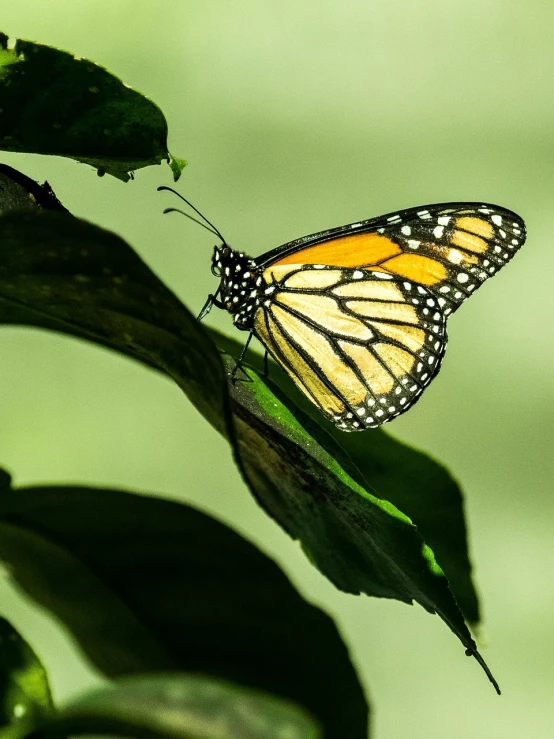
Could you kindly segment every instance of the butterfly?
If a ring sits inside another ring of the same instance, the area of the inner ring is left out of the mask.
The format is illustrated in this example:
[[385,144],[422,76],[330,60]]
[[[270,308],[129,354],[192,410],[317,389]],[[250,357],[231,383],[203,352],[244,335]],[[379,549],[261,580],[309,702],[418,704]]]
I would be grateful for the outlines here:
[[210,296],[199,317],[203,318],[214,305],[229,312],[237,329],[250,332],[247,345],[253,335],[330,422],[345,432],[378,427],[411,408],[440,369],[447,342],[446,319],[489,278],[495,275],[517,252],[526,239],[525,223],[517,214],[496,205],[464,202],[427,205],[400,211],[306,236],[285,244],[254,259],[230,248],[215,228],[224,243],[214,248],[211,272],[221,280],[216,294]]

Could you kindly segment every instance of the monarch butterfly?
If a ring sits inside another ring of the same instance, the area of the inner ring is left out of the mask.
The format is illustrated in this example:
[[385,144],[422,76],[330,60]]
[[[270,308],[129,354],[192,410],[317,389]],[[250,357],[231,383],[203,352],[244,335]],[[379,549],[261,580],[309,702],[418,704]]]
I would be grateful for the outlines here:
[[237,328],[246,331],[255,336],[307,397],[341,430],[354,431],[377,427],[409,409],[439,370],[447,343],[446,320],[484,282],[506,264],[526,240],[524,220],[511,211],[495,205],[476,203],[443,203],[407,209],[299,238],[253,259],[230,248],[214,226],[223,243],[213,249],[212,273],[221,279],[217,292],[210,296],[199,317],[203,318],[213,306],[229,311]]

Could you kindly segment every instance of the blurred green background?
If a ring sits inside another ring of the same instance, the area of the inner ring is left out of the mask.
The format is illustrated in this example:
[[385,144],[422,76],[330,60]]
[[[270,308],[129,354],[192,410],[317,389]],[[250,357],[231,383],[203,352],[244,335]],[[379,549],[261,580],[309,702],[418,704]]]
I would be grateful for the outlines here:
[[[554,5],[540,0],[414,0],[280,0],[180,0],[28,1],[3,5],[0,28],[9,35],[55,45],[102,64],[158,103],[169,121],[170,151],[191,161],[177,187],[217,224],[230,244],[254,255],[298,236],[405,207],[448,200],[484,200],[516,210],[528,222],[528,242],[513,262],[450,321],[450,344],[441,374],[414,408],[386,430],[431,454],[447,465],[465,489],[471,549],[484,608],[483,653],[504,691],[500,699],[443,623],[419,607],[339,594],[253,501],[235,470],[228,448],[172,384],[139,365],[91,345],[29,329],[0,329],[1,464],[14,473],[16,484],[66,482],[123,487],[186,500],[228,522],[279,562],[303,594],[335,616],[369,693],[376,739],[548,738],[554,724],[554,538],[552,534],[553,421],[554,117]],[[139,171],[134,182],[124,184],[69,160],[0,153],[0,159],[40,181],[47,179],[70,211],[122,234],[194,312],[216,284],[209,270],[213,237],[178,215],[161,216],[162,209],[177,202],[154,188],[172,181],[166,166]],[[63,628],[12,590],[7,573],[0,582],[3,614],[14,622],[42,657],[51,673],[56,697],[61,700],[100,680],[75,651]],[[229,316],[212,316],[209,321],[232,332]]]

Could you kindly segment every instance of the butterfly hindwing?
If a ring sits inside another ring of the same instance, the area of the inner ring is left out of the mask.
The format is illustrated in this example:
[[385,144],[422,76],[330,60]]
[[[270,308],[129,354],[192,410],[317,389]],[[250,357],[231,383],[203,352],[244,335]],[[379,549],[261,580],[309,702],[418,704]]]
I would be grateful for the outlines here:
[[271,354],[319,409],[342,430],[357,430],[378,426],[405,411],[414,403],[439,368],[446,344],[445,318],[434,295],[425,288],[377,271],[282,265],[266,269],[264,273],[268,298],[254,316],[254,331]]

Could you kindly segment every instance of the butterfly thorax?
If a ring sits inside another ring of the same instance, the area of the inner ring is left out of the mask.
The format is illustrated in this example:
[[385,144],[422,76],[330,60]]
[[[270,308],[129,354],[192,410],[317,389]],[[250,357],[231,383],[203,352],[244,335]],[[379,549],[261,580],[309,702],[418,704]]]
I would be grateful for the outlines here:
[[224,307],[233,317],[234,324],[241,330],[251,331],[253,324],[253,319],[256,309],[260,304],[263,288],[260,270],[253,259],[240,252],[235,251],[225,244],[215,247],[212,262],[212,273],[221,278],[219,290],[219,298]]

